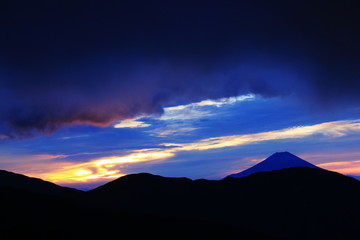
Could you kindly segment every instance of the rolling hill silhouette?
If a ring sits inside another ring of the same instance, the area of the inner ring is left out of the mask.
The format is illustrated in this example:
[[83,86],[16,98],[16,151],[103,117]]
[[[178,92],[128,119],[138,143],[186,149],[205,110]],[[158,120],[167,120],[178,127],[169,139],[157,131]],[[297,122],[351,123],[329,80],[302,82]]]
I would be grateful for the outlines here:
[[[173,238],[196,239],[213,238],[301,240],[327,240],[360,239],[360,181],[334,172],[312,167],[291,167],[284,169],[254,173],[247,177],[235,178],[231,177],[220,180],[193,180],[186,178],[170,178],[144,173],[128,175],[115,180],[88,192],[74,191],[66,195],[57,193],[61,187],[54,184],[21,176],[22,181],[27,187],[23,188],[17,183],[0,183],[0,193],[0,203],[2,207],[0,222],[0,239],[64,239],[109,238],[131,236],[135,239],[145,236],[166,239]],[[20,177],[18,174],[5,173],[8,178],[0,178],[0,181],[11,181]],[[36,184],[47,186],[45,191]],[[58,190],[48,190],[49,187]],[[28,180],[31,184],[25,184]]]
[[27,176],[3,170],[0,170],[0,189],[16,189],[21,190],[50,195],[63,196],[77,196],[83,193],[81,191],[76,189],[65,187],[60,186],[53,183],[36,178],[28,177]]
[[[109,207],[105,204],[97,204],[91,203],[85,193],[81,191],[62,187],[52,183],[18,174],[0,170],[0,239],[4,240],[13,239],[55,240],[84,239],[120,239],[125,237],[133,239],[153,238],[160,239],[191,239],[216,238],[220,239],[224,237],[229,238],[236,236],[244,239],[277,240],[275,238],[258,231],[239,226],[211,220],[188,217],[167,216],[156,213],[151,214],[118,209]],[[154,184],[161,186],[161,181]]]
[[255,173],[250,176],[241,178],[228,178],[221,180],[192,180],[184,178],[168,178],[144,173],[125,176],[88,192],[89,198],[98,204],[106,204],[115,209],[129,210],[139,212],[155,213],[169,216],[188,217],[218,221],[228,224],[232,224],[263,232],[281,239],[297,240],[310,239],[360,239],[360,231],[358,227],[360,223],[360,181],[334,172],[316,168],[302,167],[296,167],[266,172]]
[[288,152],[277,152],[272,155],[263,161],[241,172],[230,175],[226,177],[232,177],[236,178],[248,176],[254,173],[259,172],[267,172],[282,169],[294,167],[299,167],[320,168],[292,154]]

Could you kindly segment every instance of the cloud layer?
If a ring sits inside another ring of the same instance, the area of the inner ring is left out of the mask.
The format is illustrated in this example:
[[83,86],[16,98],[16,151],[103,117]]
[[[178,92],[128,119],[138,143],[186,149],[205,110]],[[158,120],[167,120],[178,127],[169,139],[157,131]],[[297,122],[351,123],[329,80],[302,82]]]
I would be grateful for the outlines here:
[[0,21],[3,37],[0,41],[0,125],[1,137],[19,138],[31,136],[38,133],[49,133],[65,125],[86,124],[106,126],[120,120],[131,119],[141,115],[161,114],[164,106],[251,93],[267,96],[294,96],[302,101],[329,108],[353,105],[358,106],[360,85],[359,57],[360,53],[359,15],[354,7],[355,1],[341,3],[319,2],[270,1],[145,1],[141,3],[130,1],[52,1],[39,0],[35,1],[2,1],[0,7]]
[[[76,163],[71,163],[64,161],[46,163],[39,166],[40,169],[50,169],[41,173],[28,171],[28,174],[62,184],[87,183],[95,183],[110,179],[117,178],[123,175],[122,169],[132,164],[148,162],[161,162],[176,157],[176,155],[186,152],[204,152],[212,150],[237,147],[242,146],[246,146],[273,141],[284,141],[309,140],[313,139],[318,140],[332,138],[337,139],[351,137],[352,135],[360,132],[360,119],[348,120],[327,122],[316,124],[256,133],[206,138],[197,141],[182,143],[167,143],[161,144],[156,148],[148,148],[133,150],[123,155],[117,156],[111,156],[92,159],[86,162]],[[348,173],[356,173],[360,172],[357,166],[359,161],[350,161],[344,163],[344,167],[341,172]],[[324,162],[321,166],[326,168],[335,169],[336,165],[341,163],[331,162]],[[41,156],[43,158],[61,158],[62,156]],[[40,158],[38,156],[33,158]]]

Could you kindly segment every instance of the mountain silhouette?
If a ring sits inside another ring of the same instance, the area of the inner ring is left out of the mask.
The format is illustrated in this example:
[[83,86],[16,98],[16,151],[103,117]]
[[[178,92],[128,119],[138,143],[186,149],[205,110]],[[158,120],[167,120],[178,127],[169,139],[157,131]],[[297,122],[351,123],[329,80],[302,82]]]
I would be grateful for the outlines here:
[[358,228],[360,221],[360,182],[352,178],[333,172],[317,168],[295,167],[267,172],[259,172],[245,178],[227,178],[223,180],[192,180],[184,178],[169,178],[148,174],[136,174],[123,177],[86,193],[93,203],[99,205],[106,205],[113,209],[123,210],[168,216],[185,217],[215,221],[256,230],[278,238],[291,240],[316,239],[336,240],[345,239],[360,239],[360,232]]
[[238,178],[248,176],[254,173],[259,172],[267,172],[282,169],[294,167],[303,167],[316,168],[320,168],[292,154],[288,152],[277,152],[272,155],[263,161],[241,172],[229,175],[228,177]]
[[[78,190],[61,187],[52,183],[18,174],[0,170],[0,239],[5,240],[29,239],[38,240],[107,239],[128,237],[134,239],[152,238],[161,239],[179,239],[228,238],[239,237],[244,239],[277,240],[277,239],[259,231],[232,224],[227,224],[220,221],[173,216],[157,213],[150,214],[137,211],[133,212],[126,209],[121,210],[110,207],[106,204],[95,204],[88,200],[89,196]],[[162,183],[162,177],[158,176],[152,185],[161,188],[165,187]],[[140,182],[148,180],[149,174],[140,174]],[[128,176],[121,180],[127,179],[133,182],[132,176]],[[170,181],[169,188],[174,183]]]
[[0,220],[0,239],[79,239],[110,238],[128,236],[137,239],[144,236],[165,239],[174,238],[187,239],[220,238],[279,240],[327,240],[360,239],[360,181],[337,173],[314,167],[290,167],[279,170],[256,172],[247,177],[237,178],[230,177],[220,180],[193,180],[186,178],[171,178],[145,173],[133,174],[122,177],[90,191],[85,192],[64,188],[48,182],[0,170],[0,206],[2,206]]
[[76,189],[65,187],[60,186],[53,183],[36,178],[28,177],[27,176],[3,170],[0,170],[0,189],[16,189],[28,191],[38,193],[50,195],[67,196],[77,196],[83,193],[81,191]]

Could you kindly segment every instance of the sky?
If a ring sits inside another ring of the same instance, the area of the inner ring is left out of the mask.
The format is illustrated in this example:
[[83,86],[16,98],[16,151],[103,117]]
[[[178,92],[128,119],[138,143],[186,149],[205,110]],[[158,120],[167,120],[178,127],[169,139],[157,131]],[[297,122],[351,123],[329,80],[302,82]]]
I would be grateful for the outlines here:
[[288,151],[321,167],[351,175],[360,175],[360,67],[360,18],[356,8],[356,1],[337,2],[333,1],[178,1],[101,1],[97,0],[77,1],[20,1],[2,0],[0,4],[0,151],[0,168],[76,188],[89,189],[127,174],[145,172],[174,177],[220,179],[232,173],[246,169],[276,152]]

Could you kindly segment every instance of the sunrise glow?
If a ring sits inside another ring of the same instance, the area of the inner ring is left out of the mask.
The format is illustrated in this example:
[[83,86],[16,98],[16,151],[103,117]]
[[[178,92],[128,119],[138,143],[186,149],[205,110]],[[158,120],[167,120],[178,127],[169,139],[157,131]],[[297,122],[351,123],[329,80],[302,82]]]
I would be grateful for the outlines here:
[[[136,150],[128,154],[121,156],[115,156],[100,158],[96,158],[83,163],[69,165],[64,163],[62,167],[51,170],[52,163],[48,168],[46,164],[41,165],[41,168],[48,169],[45,173],[37,174],[33,172],[28,172],[30,176],[38,177],[61,184],[65,184],[83,182],[94,182],[106,179],[115,179],[125,174],[121,169],[132,164],[137,164],[143,162],[161,163],[175,157],[179,154],[183,152],[209,151],[214,149],[231,148],[247,145],[258,144],[264,142],[285,140],[289,141],[298,139],[319,138],[330,137],[335,139],[350,135],[360,131],[360,120],[348,120],[342,121],[327,122],[308,126],[300,126],[271,131],[258,133],[239,135],[212,137],[188,143],[162,143],[167,148],[157,148]],[[321,162],[318,166],[331,170],[337,171],[346,174],[360,174],[359,161],[349,161],[345,162]],[[322,156],[322,161],[326,161],[326,156]],[[311,155],[306,157],[311,159]]]

